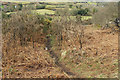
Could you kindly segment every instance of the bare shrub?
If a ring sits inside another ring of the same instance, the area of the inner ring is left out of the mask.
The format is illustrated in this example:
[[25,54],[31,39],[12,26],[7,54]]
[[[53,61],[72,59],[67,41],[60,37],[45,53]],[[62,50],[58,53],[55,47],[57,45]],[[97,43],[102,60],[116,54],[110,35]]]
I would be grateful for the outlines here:
[[[6,38],[11,38],[6,40],[10,41],[8,43],[14,42],[14,44],[18,44],[17,43],[18,40],[21,46],[27,46],[28,41],[29,42],[33,42],[33,48],[34,46],[34,42],[38,42],[41,43],[39,42],[43,43],[40,41],[45,41],[45,36],[47,35],[47,32],[44,32],[44,28],[49,28],[50,26],[46,20],[45,22],[46,17],[38,15],[34,15],[30,12],[32,11],[24,11],[17,13],[14,15],[12,15],[10,19],[7,19],[3,20],[3,31],[4,37],[6,34]],[[44,37],[42,37],[43,35]],[[11,35],[8,35],[9,34]],[[42,39],[44,40],[41,40]]]
[[82,39],[84,35],[84,28],[81,24],[80,25],[81,21],[79,16],[76,17],[76,20],[71,19],[70,16],[64,16],[66,15],[62,16],[58,16],[62,18],[59,18],[59,20],[54,19],[56,20],[52,22],[54,22],[53,25],[53,26],[57,26],[55,27],[54,28],[55,33],[53,34],[56,34],[57,39],[59,42],[58,41],[59,45],[57,46],[61,46],[62,49],[66,48],[67,45],[73,48],[77,42],[78,43],[80,44],[80,49],[82,49]]

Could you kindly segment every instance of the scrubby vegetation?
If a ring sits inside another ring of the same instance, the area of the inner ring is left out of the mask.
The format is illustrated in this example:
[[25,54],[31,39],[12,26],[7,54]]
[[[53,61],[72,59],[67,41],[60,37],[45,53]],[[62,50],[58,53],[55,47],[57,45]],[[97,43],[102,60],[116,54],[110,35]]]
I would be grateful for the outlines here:
[[[118,52],[118,42],[117,29],[116,31],[117,26],[113,22],[116,17],[117,19],[116,11],[116,7],[110,7],[110,3],[92,3],[94,4],[89,3],[27,3],[27,5],[19,4],[19,8],[15,11],[15,10],[10,11],[9,13],[3,9],[3,13],[2,15],[3,19],[2,26],[3,42],[4,40],[2,51],[3,51],[2,56],[2,68],[3,66],[2,73],[3,71],[2,77],[5,78],[87,78],[117,78],[118,70],[117,56]],[[107,12],[104,16],[97,15],[101,13],[101,8],[106,10],[110,9],[115,10],[115,14],[107,15]],[[113,24],[109,24],[110,26],[114,26],[116,27],[110,28],[112,27],[105,28],[101,27],[109,23],[110,20]],[[106,14],[105,23],[99,22]],[[9,6],[14,5],[8,2]],[[88,8],[84,5],[88,4]],[[114,3],[114,6],[116,6],[117,3]],[[101,5],[106,5],[102,8]],[[96,5],[96,8],[92,7]]]

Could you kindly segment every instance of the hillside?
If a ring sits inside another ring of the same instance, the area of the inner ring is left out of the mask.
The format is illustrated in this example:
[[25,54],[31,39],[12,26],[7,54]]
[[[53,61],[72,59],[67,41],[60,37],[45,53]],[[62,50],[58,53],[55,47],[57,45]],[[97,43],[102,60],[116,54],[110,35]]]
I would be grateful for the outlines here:
[[[113,78],[117,77],[118,67],[117,69],[118,63],[117,64],[118,55],[117,57],[118,49],[118,34],[116,33],[110,33],[110,30],[103,30],[92,27],[86,27],[85,32],[85,36],[86,40],[83,46],[83,50],[85,51],[85,55],[84,56],[82,55],[79,56],[81,50],[77,49],[77,46],[80,46],[78,45],[77,44],[74,48],[76,47],[76,49],[71,49],[73,48],[67,47],[71,50],[69,52],[74,51],[71,53],[67,54],[65,58],[62,60],[62,64],[60,60],[57,64],[56,61],[56,57],[52,58],[51,55],[55,55],[51,53],[51,54],[50,55],[49,51],[45,50],[45,46],[37,43],[35,45],[37,46],[33,49],[31,46],[27,47],[21,47],[19,46],[14,49],[16,50],[11,49],[10,53],[9,54],[5,54],[4,52],[3,59],[3,78],[64,78],[77,77],[84,78],[88,77],[91,78],[95,77],[100,78]],[[67,73],[66,72],[64,68],[66,68],[70,70],[71,72],[75,74],[76,75],[71,75]],[[59,65],[60,63],[65,66],[63,66]],[[73,57],[75,58],[70,58],[70,56]],[[61,57],[59,56],[57,57],[59,58]],[[77,65],[76,63],[77,61]]]

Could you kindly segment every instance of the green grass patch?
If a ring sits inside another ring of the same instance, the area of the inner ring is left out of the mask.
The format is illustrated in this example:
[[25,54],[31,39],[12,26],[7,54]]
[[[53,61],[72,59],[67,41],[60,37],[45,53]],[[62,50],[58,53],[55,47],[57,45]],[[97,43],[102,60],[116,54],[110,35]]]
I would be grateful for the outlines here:
[[66,7],[63,5],[46,5],[46,7],[44,8],[49,9],[64,9]]
[[[92,19],[92,16],[81,16],[82,18],[81,19],[82,21]],[[75,20],[76,18],[76,16],[69,16],[68,19],[68,21],[70,17],[71,20]],[[60,15],[59,17],[57,16],[52,17],[55,19],[59,19],[57,18],[61,19]]]
[[50,14],[55,14],[55,11],[51,10],[44,9],[41,9],[37,10],[33,10],[33,13],[36,13],[41,15]]
[[46,5],[46,8],[56,8],[58,6],[54,5]]
[[85,20],[92,19],[92,16],[81,16],[83,21]]
[[17,12],[7,12],[9,13],[5,13],[8,15],[15,13]]
[[[11,1],[7,1],[9,2],[21,4],[29,4],[31,2],[25,1],[19,1],[9,0]],[[2,1],[3,1],[4,0],[2,0]]]

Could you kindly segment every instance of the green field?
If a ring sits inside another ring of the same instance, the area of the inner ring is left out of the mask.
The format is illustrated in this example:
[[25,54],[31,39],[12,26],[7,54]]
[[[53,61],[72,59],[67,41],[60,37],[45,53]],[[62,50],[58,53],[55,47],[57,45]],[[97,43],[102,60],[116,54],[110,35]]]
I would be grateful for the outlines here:
[[46,5],[46,8],[56,8],[58,6],[54,5]]
[[[81,19],[82,21],[92,19],[92,16],[81,16],[82,18]],[[67,19],[70,20],[68,19],[75,20],[76,18],[76,16],[71,16]],[[59,18],[60,19],[63,17],[58,16],[60,17],[56,16],[52,18],[57,19]]]
[[[55,14],[55,11],[46,9],[40,9],[36,10],[32,10],[33,13],[41,15],[50,14]],[[82,17],[81,20],[84,21],[85,20],[92,19],[92,16],[80,16]],[[70,16],[70,17],[73,21],[76,17],[77,16]],[[5,13],[9,15],[10,14],[17,13],[15,12],[7,12],[9,13]],[[55,7],[55,5],[47,5],[47,7],[51,7],[49,6],[54,7]],[[57,17],[58,20],[58,18],[57,16],[56,18],[53,18],[56,19]],[[63,9],[61,8],[60,8],[58,9]],[[60,18],[62,17],[58,17]]]
[[41,9],[37,10],[33,10],[33,12],[39,14],[43,15],[48,14],[55,14],[55,11],[51,10],[44,9]]
[[27,1],[10,1],[8,2],[18,3],[25,4],[29,4],[31,2]]
[[46,8],[54,9],[57,8],[64,8],[66,6],[64,5],[46,5]]
[[[36,13],[40,15],[51,14],[55,14],[55,11],[45,9],[41,9],[39,10],[33,10],[33,13],[37,14]],[[81,19],[82,21],[90,19],[92,19],[92,16],[81,16],[82,18]],[[76,18],[76,16],[70,16],[70,19],[75,20]],[[61,19],[60,15],[58,18],[58,16],[54,16],[54,19],[59,19],[57,18]],[[5,13],[9,15],[10,14],[17,13],[15,12],[7,12],[9,13]],[[69,19],[69,18],[68,17],[68,19]]]
[[[55,11],[51,10],[44,9],[41,9],[37,10],[32,10],[33,13],[36,13],[41,15],[50,14],[55,14]],[[5,13],[9,15],[10,14],[17,13],[15,12],[9,12]]]

